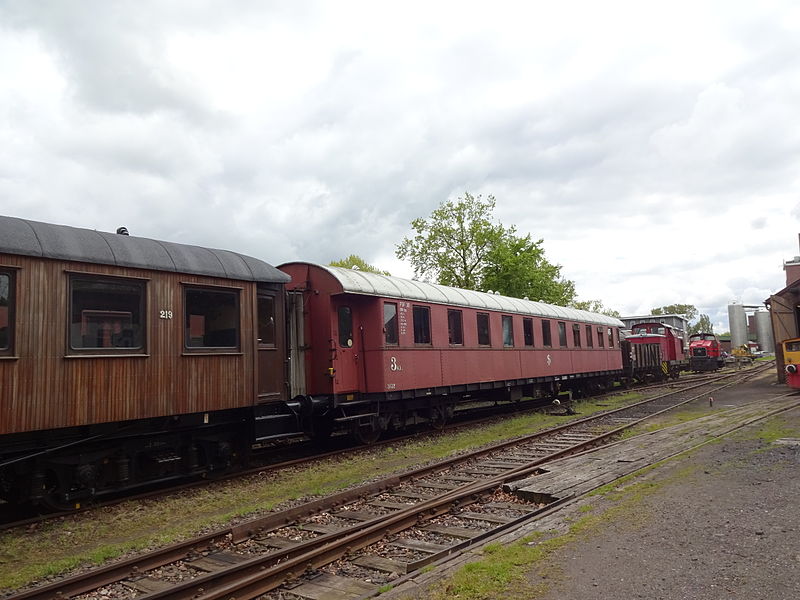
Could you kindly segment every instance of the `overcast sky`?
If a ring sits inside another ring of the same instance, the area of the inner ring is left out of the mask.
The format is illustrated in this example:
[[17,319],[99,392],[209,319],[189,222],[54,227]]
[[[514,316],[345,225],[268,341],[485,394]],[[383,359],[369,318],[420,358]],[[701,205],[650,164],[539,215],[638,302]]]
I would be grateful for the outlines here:
[[800,253],[800,4],[792,1],[730,2],[427,2],[107,1],[0,1],[0,214],[110,231],[124,224],[134,235],[240,251],[276,264],[295,259],[326,262],[354,253],[396,275],[411,276],[410,267],[394,258],[394,246],[410,233],[410,220],[428,215],[441,201],[469,193],[496,196],[498,220],[543,240],[548,258],[575,282],[580,299],[599,299],[624,314],[647,314],[653,306],[689,302],[711,316],[718,331],[728,330],[726,305],[734,300],[754,305],[785,285],[782,261]]

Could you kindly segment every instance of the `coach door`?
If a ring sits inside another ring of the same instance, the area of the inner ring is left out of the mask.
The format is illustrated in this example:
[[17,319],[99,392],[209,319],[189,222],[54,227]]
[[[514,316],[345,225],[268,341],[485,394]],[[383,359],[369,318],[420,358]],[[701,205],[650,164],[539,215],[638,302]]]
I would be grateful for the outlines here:
[[259,290],[257,297],[257,343],[258,351],[257,380],[258,402],[262,403],[281,398],[283,389],[284,375],[284,360],[280,350],[283,346],[283,329],[280,325],[279,315],[283,314],[282,296],[268,290]]
[[332,342],[334,346],[332,353],[334,373],[335,392],[342,393],[357,391],[359,387],[359,374],[360,364],[363,358],[360,354],[361,341],[352,306],[348,303],[339,303],[334,306],[336,312],[337,334]]

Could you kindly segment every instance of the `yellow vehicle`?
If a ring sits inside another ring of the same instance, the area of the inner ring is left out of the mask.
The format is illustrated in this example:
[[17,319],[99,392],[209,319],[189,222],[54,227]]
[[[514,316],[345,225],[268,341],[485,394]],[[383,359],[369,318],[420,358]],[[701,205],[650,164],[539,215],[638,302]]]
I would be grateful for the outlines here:
[[742,345],[732,349],[731,354],[737,359],[741,361],[751,362],[754,358],[750,351],[749,347],[746,345]]
[[788,386],[800,390],[800,338],[792,338],[782,342],[783,356],[785,365],[784,369],[786,374],[786,382]]

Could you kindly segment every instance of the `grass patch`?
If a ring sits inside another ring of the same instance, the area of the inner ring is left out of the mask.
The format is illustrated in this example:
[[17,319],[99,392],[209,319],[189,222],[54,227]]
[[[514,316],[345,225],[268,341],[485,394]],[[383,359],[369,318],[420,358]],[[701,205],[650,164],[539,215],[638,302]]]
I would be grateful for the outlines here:
[[523,414],[497,422],[440,434],[427,436],[366,452],[358,452],[318,462],[311,466],[266,473],[234,481],[218,483],[157,500],[132,502],[62,518],[25,531],[10,531],[0,534],[0,590],[13,590],[35,581],[70,571],[82,565],[99,565],[110,559],[179,541],[202,532],[221,528],[234,519],[239,519],[268,511],[286,501],[332,493],[376,477],[403,471],[465,451],[528,434],[576,419],[638,401],[644,395],[630,392],[600,399],[577,402],[575,408],[580,414],[573,417],[555,416],[538,413]]

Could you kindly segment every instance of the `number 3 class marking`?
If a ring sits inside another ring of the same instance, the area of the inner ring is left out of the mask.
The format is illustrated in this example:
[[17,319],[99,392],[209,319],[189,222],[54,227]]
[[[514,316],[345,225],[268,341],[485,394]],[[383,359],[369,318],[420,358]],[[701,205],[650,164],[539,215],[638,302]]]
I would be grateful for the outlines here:
[[390,370],[393,371],[402,371],[402,367],[398,364],[396,357],[392,356],[391,358],[390,356]]

